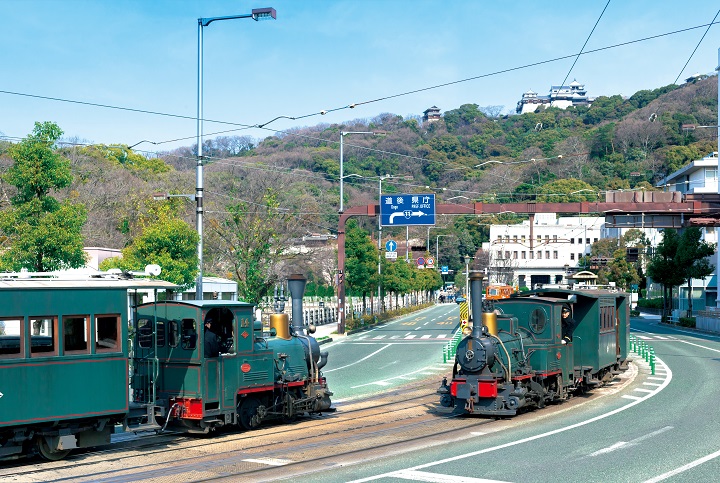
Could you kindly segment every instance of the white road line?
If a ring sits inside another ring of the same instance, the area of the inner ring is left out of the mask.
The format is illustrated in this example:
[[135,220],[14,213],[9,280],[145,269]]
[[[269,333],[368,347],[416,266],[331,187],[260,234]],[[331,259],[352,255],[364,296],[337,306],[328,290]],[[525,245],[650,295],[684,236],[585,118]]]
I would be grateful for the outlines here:
[[432,337],[432,335],[423,335],[422,334],[421,339],[428,339]]
[[644,382],[641,384],[649,386],[653,386],[658,387],[662,385],[663,384],[658,383],[648,382]]
[[636,445],[645,440],[653,437],[663,433],[672,429],[672,426],[667,426],[660,429],[650,433],[643,435],[628,442],[619,442],[609,447],[602,449],[591,454],[588,456],[596,456],[603,455],[616,450],[627,447]]
[[386,345],[376,351],[361,359],[345,366],[333,369],[325,370],[322,372],[327,373],[346,368],[354,365],[366,360],[392,345],[393,344],[386,344]]
[[665,381],[663,380],[666,378],[652,376],[650,376],[646,379],[653,380]]
[[647,480],[643,483],[656,483],[674,476],[694,467],[716,458],[720,455],[720,451],[716,452],[708,455],[669,472],[663,474],[649,480]]
[[374,340],[382,339],[386,337],[386,335],[381,335],[373,337],[373,341]]
[[629,395],[623,395],[620,397],[633,400],[638,401],[645,399],[644,397],[640,397]]
[[660,335],[656,336],[656,338],[662,340],[666,340],[670,339],[669,337],[659,336]]
[[413,339],[417,337],[417,335],[409,335],[405,337],[403,338],[405,339]]
[[247,462],[263,464],[273,466],[281,466],[289,464],[295,461],[284,459],[262,458],[258,459],[245,459],[241,461]]
[[637,336],[639,339],[648,340],[652,339],[652,337],[646,336],[641,336],[639,335]]
[[438,339],[443,338],[447,338],[447,335],[446,334],[442,334],[437,336]]
[[403,470],[392,474],[393,477],[421,482],[440,483],[506,483],[499,480],[492,480],[480,478],[455,476],[456,475],[446,475],[435,473],[410,470]]
[[649,393],[653,393],[654,391],[648,389],[640,388],[635,388],[634,391]]

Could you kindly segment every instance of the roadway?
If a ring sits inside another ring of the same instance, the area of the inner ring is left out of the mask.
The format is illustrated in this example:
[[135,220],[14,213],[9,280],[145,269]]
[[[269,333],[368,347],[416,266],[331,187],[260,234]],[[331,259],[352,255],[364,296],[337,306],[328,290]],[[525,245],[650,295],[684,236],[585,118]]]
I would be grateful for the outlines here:
[[334,342],[321,346],[321,350],[329,352],[328,363],[323,371],[334,394],[332,399],[335,405],[341,405],[345,401],[386,391],[394,387],[437,375],[438,387],[443,376],[449,372],[450,363],[443,364],[442,351],[459,325],[459,307],[453,303],[437,305],[393,320],[369,330],[345,336],[332,335]]
[[[617,388],[609,387],[597,391],[592,399],[574,398],[562,405],[522,415],[511,420],[497,421],[486,430],[461,435],[463,440],[344,468],[337,468],[330,474],[315,475],[314,481],[384,481],[487,482],[491,481],[536,482],[576,481],[599,482],[717,481],[720,473],[720,441],[717,436],[720,419],[716,404],[720,382],[720,339],[716,336],[660,325],[657,319],[635,317],[632,321],[633,334],[649,343],[655,350],[658,360],[656,374],[652,374],[649,365],[635,355],[636,362],[624,376],[629,381]],[[363,339],[337,345],[347,352],[359,350],[363,342],[375,344],[367,349],[368,355],[382,347],[383,341],[369,334]],[[377,365],[371,369],[354,368],[365,375],[343,376],[382,380],[386,374]],[[403,342],[397,342],[401,349],[416,347]],[[327,378],[334,384],[341,382],[330,373]],[[403,357],[413,351],[397,351]],[[429,360],[432,347],[427,347]],[[393,370],[396,364],[386,366]]]

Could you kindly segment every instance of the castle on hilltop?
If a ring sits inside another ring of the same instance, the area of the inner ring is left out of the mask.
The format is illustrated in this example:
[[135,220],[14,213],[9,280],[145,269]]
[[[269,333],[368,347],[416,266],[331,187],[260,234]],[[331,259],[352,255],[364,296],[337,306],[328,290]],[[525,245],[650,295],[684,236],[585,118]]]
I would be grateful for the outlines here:
[[521,100],[517,103],[516,112],[522,114],[530,112],[534,112],[540,107],[557,107],[561,109],[566,109],[567,107],[583,105],[588,107],[594,99],[587,96],[587,92],[584,85],[574,80],[568,86],[551,86],[549,95],[545,96],[539,96],[536,92],[529,90],[523,94]]

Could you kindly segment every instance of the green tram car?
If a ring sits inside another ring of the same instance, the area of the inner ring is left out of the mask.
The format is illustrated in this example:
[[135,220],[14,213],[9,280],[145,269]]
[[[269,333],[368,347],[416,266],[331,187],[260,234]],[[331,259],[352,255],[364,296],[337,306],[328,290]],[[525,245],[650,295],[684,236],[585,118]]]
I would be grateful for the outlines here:
[[[302,297],[306,279],[292,276],[293,322],[284,314],[272,314],[270,333],[264,334],[261,322],[254,320],[253,306],[242,302],[217,300],[148,302],[129,308],[129,302],[143,299],[139,291],[173,290],[178,287],[165,281],[100,277],[77,280],[63,280],[49,277],[25,279],[14,276],[0,279],[0,459],[36,453],[48,460],[63,459],[72,449],[107,444],[116,427],[138,431],[168,428],[202,433],[232,423],[251,429],[268,419],[293,420],[298,414],[331,411],[330,392],[321,371],[327,360],[327,352],[320,353],[317,341],[305,333],[302,317]],[[218,354],[209,354],[206,347],[211,337],[218,341]]]
[[[630,316],[629,295],[623,292],[599,289],[575,290],[556,288],[539,289],[513,295],[509,298],[492,301],[481,301],[482,274],[471,274],[473,329],[458,345],[452,381],[449,386],[444,379],[439,391],[442,406],[453,407],[455,413],[491,416],[512,416],[524,408],[543,407],[548,403],[562,401],[575,394],[607,383],[627,367],[629,346]],[[561,314],[564,308],[570,310],[569,322],[563,325]]]

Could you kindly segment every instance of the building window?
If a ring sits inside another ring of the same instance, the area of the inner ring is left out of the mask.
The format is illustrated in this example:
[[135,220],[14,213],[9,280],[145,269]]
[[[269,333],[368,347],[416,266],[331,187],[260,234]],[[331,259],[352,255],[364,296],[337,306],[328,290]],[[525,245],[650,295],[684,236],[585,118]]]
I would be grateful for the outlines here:
[[510,259],[510,253],[509,251],[505,251],[505,259]]
[[516,243],[517,243],[518,239],[518,236],[517,235],[513,235],[513,242]]
[[545,235],[545,239],[546,243],[549,243],[550,238],[549,235]]
[[599,242],[598,241],[598,238],[594,238],[593,241],[595,243]]
[[541,235],[537,235],[537,241],[539,244],[542,240]]
[[497,242],[500,243],[502,242],[502,237],[503,236],[499,235],[497,237]]
[[521,259],[526,259],[526,251],[522,251],[521,254]]
[[553,257],[554,259],[558,259],[558,251],[553,251]]
[[526,237],[525,235],[521,235],[521,239],[522,243],[525,243],[526,241]]
[[578,253],[578,259],[579,261],[582,257],[582,253]]
[[570,260],[575,260],[575,255],[574,253],[570,253]]
[[514,259],[518,259],[518,251],[514,251],[513,253],[513,257]]
[[575,243],[575,239],[574,238],[570,238],[570,243],[573,244]]
[[529,251],[529,257],[530,259],[534,259],[534,253],[533,251]]
[[557,242],[558,240],[558,239],[557,235],[553,235],[553,242]]
[[545,257],[546,259],[550,259],[550,251],[546,251],[545,253]]
[[541,251],[537,251],[537,259],[542,259],[542,253]]
[[505,235],[505,242],[508,243],[510,242],[510,237],[509,235]]
[[586,238],[586,244],[588,244],[589,246],[590,242],[590,238]]
[[578,244],[582,244],[582,238],[578,238]]
[[498,259],[502,259],[502,251],[498,250],[497,253],[497,257]]

